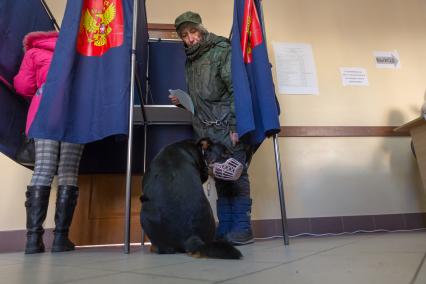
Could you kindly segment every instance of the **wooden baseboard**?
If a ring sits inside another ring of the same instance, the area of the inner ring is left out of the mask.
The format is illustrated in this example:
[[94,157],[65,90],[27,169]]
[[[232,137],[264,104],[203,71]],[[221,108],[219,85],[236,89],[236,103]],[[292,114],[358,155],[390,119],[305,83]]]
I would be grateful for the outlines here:
[[398,126],[282,126],[278,137],[389,137],[406,136],[410,136],[409,132],[405,131],[395,132],[394,129]]

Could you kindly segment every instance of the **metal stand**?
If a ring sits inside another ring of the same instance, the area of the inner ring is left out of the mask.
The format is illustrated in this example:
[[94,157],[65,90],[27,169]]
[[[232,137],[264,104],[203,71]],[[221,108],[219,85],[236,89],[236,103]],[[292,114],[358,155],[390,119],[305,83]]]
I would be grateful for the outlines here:
[[57,31],[60,31],[60,28],[54,16],[53,15],[53,14],[49,8],[46,2],[44,1],[46,0],[40,0],[42,5],[46,11],[54,26]]
[[276,133],[273,138],[274,149],[275,155],[276,170],[278,187],[279,198],[280,202],[281,218],[282,227],[284,242],[285,245],[289,245],[289,239],[287,225],[286,209],[285,205],[285,201],[282,174],[280,156],[279,147],[278,135]]
[[127,159],[126,182],[126,192],[125,225],[124,248],[124,253],[127,254],[130,252],[130,231],[131,197],[131,177],[132,155],[133,129],[133,114],[134,92],[136,68],[136,42],[137,26],[138,8],[139,0],[134,0],[133,7],[133,21],[132,42],[131,65],[131,74],[130,91],[129,114],[129,131],[128,138]]
[[[289,245],[289,239],[287,225],[287,220],[285,203],[284,192],[283,182],[280,157],[278,136],[276,133],[273,137],[273,140],[275,156],[276,169],[278,189],[280,204],[281,216],[281,220],[283,233],[284,245]],[[266,37],[265,24],[263,14],[263,1],[259,0],[260,11],[260,15],[262,24],[262,28],[264,36],[265,41],[265,45],[267,48],[266,41]]]

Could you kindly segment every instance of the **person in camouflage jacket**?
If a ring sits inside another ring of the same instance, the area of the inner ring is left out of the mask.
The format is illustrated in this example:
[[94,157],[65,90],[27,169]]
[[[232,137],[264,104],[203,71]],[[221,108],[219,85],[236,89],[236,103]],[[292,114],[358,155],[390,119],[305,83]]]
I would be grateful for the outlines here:
[[[234,100],[231,71],[231,46],[228,39],[208,32],[202,25],[201,17],[196,13],[189,11],[177,17],[175,21],[176,31],[184,43],[187,58],[185,67],[188,92],[194,104],[193,128],[197,139],[208,137],[214,142],[220,142],[225,145],[235,159],[241,162],[244,166],[243,173],[237,181],[226,181],[215,179],[215,184],[218,196],[217,205],[217,211],[219,222],[216,234],[217,239],[224,239],[238,246],[254,242],[250,218],[252,201],[250,197],[250,185],[247,171],[250,146],[240,141],[236,129],[236,120],[234,106]],[[175,96],[170,96],[172,103],[178,105],[180,100]]]

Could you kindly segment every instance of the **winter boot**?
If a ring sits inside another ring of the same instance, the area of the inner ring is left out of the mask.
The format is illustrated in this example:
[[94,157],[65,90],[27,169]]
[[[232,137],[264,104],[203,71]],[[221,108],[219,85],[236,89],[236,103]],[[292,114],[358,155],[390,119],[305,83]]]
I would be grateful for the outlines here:
[[251,227],[251,210],[252,200],[248,197],[235,197],[231,198],[232,206],[232,216],[233,222],[231,231],[226,235],[225,239],[234,245],[243,245],[253,243],[254,241],[253,235]]
[[54,252],[60,252],[74,250],[75,245],[68,239],[69,228],[71,224],[79,192],[78,187],[72,186],[59,186],[57,195],[55,217],[55,222],[54,239],[51,251]]
[[218,226],[216,229],[216,234],[215,239],[218,240],[223,240],[225,236],[228,232],[230,232],[232,225],[232,210],[230,198],[224,197],[218,197],[217,202],[217,214],[219,222]]
[[43,241],[43,236],[44,230],[42,226],[47,214],[50,192],[50,186],[28,186],[26,193],[26,200],[25,204],[26,210],[26,220],[27,236],[27,240],[25,248],[25,254],[29,254],[40,253],[45,251],[45,247]]

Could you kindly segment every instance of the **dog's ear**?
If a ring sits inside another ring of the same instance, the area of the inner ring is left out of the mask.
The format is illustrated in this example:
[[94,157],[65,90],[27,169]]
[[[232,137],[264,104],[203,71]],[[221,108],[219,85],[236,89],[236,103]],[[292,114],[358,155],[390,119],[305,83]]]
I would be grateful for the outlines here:
[[199,139],[197,143],[197,146],[201,148],[200,149],[204,150],[204,151],[208,149],[212,144],[212,142],[210,138],[206,137]]

